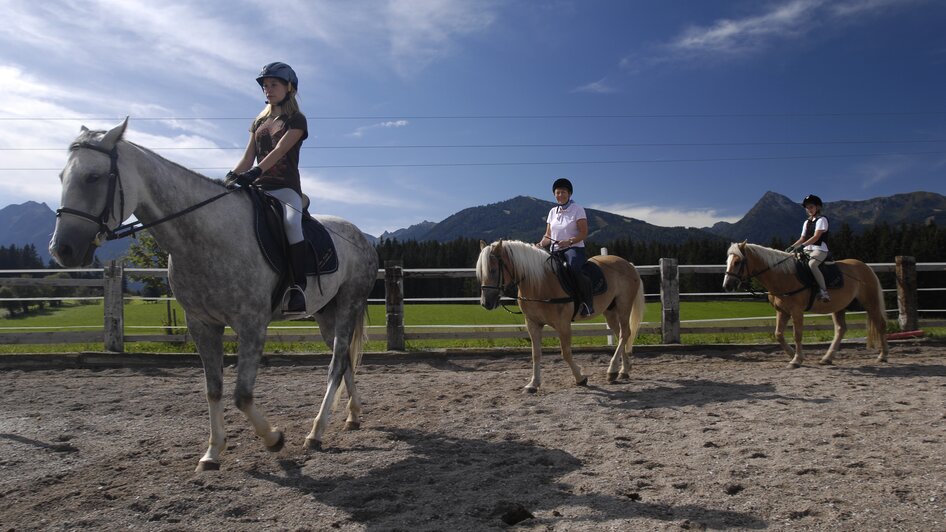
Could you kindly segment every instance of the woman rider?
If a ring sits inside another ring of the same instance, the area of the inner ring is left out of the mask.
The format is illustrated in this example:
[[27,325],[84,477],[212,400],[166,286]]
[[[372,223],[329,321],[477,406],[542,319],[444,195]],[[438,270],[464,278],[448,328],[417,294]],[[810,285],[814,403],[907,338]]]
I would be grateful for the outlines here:
[[586,259],[584,239],[588,236],[588,225],[585,210],[572,199],[573,189],[572,183],[568,179],[560,178],[552,184],[552,190],[558,205],[551,209],[547,217],[547,227],[544,235],[537,245],[543,247],[551,245],[551,251],[562,250],[566,262],[578,281],[581,303],[579,309],[581,316],[589,316],[594,314],[591,280],[581,272]]

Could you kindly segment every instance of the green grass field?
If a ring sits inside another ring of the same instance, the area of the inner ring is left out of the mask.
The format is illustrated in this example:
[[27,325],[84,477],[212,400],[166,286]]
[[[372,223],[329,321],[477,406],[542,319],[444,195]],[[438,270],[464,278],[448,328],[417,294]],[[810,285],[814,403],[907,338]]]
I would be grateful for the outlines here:
[[[457,325],[490,326],[518,326],[523,324],[523,317],[500,309],[488,311],[477,305],[463,304],[414,304],[405,306],[406,333],[442,330],[443,326]],[[0,320],[0,332],[94,331],[102,328],[103,316],[102,303],[92,304],[68,304],[58,308]],[[758,318],[736,322],[739,326],[773,325],[774,311],[766,301],[685,302],[681,303],[682,327],[719,327],[721,318]],[[166,324],[175,323],[179,330],[184,328],[184,312],[175,302],[171,302],[171,320],[166,302],[148,302],[136,300],[125,303],[125,334],[161,334]],[[295,322],[271,323],[267,352],[320,352],[328,350],[322,342],[278,342],[279,334],[306,334],[314,332],[314,322]],[[468,339],[408,340],[408,349],[479,347],[529,347],[529,338],[494,339],[472,338]],[[735,343],[768,343],[773,341],[772,332],[760,333],[685,333],[682,342],[689,344]],[[0,344],[0,353],[98,351],[104,347],[100,344]],[[128,342],[125,349],[132,352],[194,352],[194,345],[166,342]],[[384,305],[369,305],[369,322],[372,334],[383,334],[385,327]],[[647,303],[644,328],[659,326],[660,307],[658,302]],[[604,336],[575,336],[574,345],[605,345]],[[646,332],[638,336],[637,344],[660,344],[660,335]],[[831,331],[807,331],[806,341],[830,339]],[[558,343],[554,332],[548,329],[542,345],[554,346]],[[385,341],[371,341],[367,350],[386,350]],[[829,316],[818,316],[807,319],[806,323],[830,323]],[[849,317],[850,324],[863,323],[863,315],[856,314]],[[847,337],[863,336],[863,330],[851,330]],[[228,352],[235,351],[235,345],[227,345]],[[691,319],[712,321],[688,323]],[[593,321],[604,324],[603,317]]]

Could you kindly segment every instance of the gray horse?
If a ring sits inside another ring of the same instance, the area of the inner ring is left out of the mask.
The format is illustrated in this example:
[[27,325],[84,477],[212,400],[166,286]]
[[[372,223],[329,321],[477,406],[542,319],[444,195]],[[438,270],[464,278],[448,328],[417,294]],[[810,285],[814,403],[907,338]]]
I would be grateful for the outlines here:
[[[149,229],[162,248],[170,253],[168,274],[171,287],[185,311],[189,333],[193,336],[204,367],[211,431],[208,449],[197,465],[197,471],[218,469],[226,441],[223,410],[223,332],[228,324],[239,338],[235,402],[269,450],[278,452],[284,445],[283,433],[273,428],[254,403],[254,386],[270,320],[281,318],[279,310],[272,312],[270,296],[278,280],[256,245],[251,220],[252,204],[245,193],[228,193],[221,184],[171,162],[146,149],[122,139],[128,120],[106,132],[83,129],[71,148],[61,178],[63,192],[55,230],[49,246],[51,255],[65,268],[90,264],[96,247],[104,235],[110,235],[133,214],[144,225],[158,224]],[[319,449],[343,380],[349,394],[347,429],[359,428],[361,407],[354,380],[364,341],[367,298],[377,278],[378,262],[376,251],[356,226],[338,217],[318,216],[319,221],[333,234],[339,262],[338,271],[307,285],[308,310],[318,322],[323,339],[332,350],[327,389],[310,433],[306,437],[306,449]]]

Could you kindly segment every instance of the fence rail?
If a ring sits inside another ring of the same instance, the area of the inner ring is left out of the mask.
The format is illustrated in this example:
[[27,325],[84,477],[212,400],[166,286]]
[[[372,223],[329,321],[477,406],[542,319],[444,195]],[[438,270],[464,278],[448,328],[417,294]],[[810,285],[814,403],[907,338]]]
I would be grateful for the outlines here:
[[[0,302],[13,301],[104,299],[103,329],[93,331],[0,332],[0,343],[12,344],[102,343],[106,351],[123,352],[125,342],[184,342],[190,340],[186,331],[182,334],[134,334],[124,326],[124,300],[143,298],[124,295],[122,288],[127,277],[167,277],[167,270],[158,268],[124,268],[119,261],[110,261],[105,268],[93,269],[27,270],[0,270],[0,287],[61,287],[102,289],[103,296],[65,297],[0,298]],[[471,268],[435,269],[405,269],[399,261],[388,261],[378,273],[378,279],[384,281],[386,322],[384,326],[369,327],[369,340],[384,340],[389,350],[405,350],[407,341],[473,338],[491,339],[528,338],[523,325],[431,326],[404,326],[404,304],[427,302],[476,302],[478,297],[420,298],[404,297],[404,279],[474,278],[476,272]],[[713,322],[727,322],[725,326],[703,326],[680,320],[680,299],[744,297],[750,293],[680,293],[679,274],[721,274],[726,271],[723,265],[679,265],[674,258],[663,258],[658,265],[635,266],[642,277],[659,276],[660,293],[645,295],[650,299],[660,299],[660,322],[642,324],[641,333],[660,334],[663,343],[680,343],[682,334],[709,333],[744,333],[771,332],[772,325],[729,325],[739,320],[721,318]],[[919,313],[936,312],[918,309],[918,291],[946,290],[946,288],[917,288],[917,272],[946,272],[946,263],[916,263],[912,257],[900,256],[891,264],[872,263],[868,265],[877,272],[893,272],[897,285],[884,291],[897,293],[897,319],[901,330],[915,330],[920,326]],[[603,323],[579,324],[575,325],[574,336],[608,336],[612,334]],[[320,334],[286,334],[271,329],[270,338],[288,342],[320,342]],[[102,278],[82,279],[47,277],[59,273],[101,274]],[[946,321],[924,320],[924,326],[946,326]],[[809,330],[829,330],[833,325],[808,325]],[[236,341],[236,335],[229,334],[224,337],[226,341]],[[774,320],[774,317],[759,317],[752,320]],[[863,324],[854,323],[851,329],[864,328]],[[22,275],[45,275],[41,279]],[[146,298],[165,300],[174,298]],[[369,300],[377,304],[383,300]]]

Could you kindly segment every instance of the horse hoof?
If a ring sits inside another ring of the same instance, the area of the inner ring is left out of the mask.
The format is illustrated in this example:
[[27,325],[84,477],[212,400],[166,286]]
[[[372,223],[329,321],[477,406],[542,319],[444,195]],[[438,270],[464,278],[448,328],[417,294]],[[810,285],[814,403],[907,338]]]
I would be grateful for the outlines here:
[[877,362],[880,363],[887,363],[888,361],[887,357],[878,357]]
[[620,380],[629,381],[630,379],[630,377],[628,373],[622,372],[621,374],[620,372],[619,378]]
[[271,452],[278,452],[282,450],[285,444],[284,432],[279,432],[279,437],[276,443],[271,446],[267,446],[267,450]]
[[579,386],[583,386],[583,387],[588,385],[588,378],[587,376],[583,376],[581,380],[579,380],[576,384]]
[[218,462],[208,461],[200,461],[194,471],[199,473],[206,471],[216,471],[220,469],[220,465]]
[[359,430],[360,428],[360,422],[348,421],[345,426],[346,431],[347,430]]
[[535,387],[530,386],[526,386],[523,391],[529,394],[533,394],[537,393],[537,388]]
[[305,449],[308,451],[315,451],[319,452],[323,450],[322,443],[321,441],[307,438],[305,441]]
[[617,373],[608,373],[607,376],[607,382],[610,384],[615,384],[619,378],[619,374]]
[[819,360],[819,364],[825,366],[833,365],[833,361],[831,360],[827,360],[821,359],[823,360]]
[[785,367],[788,369],[797,369],[801,367],[801,364],[799,363],[791,362]]

